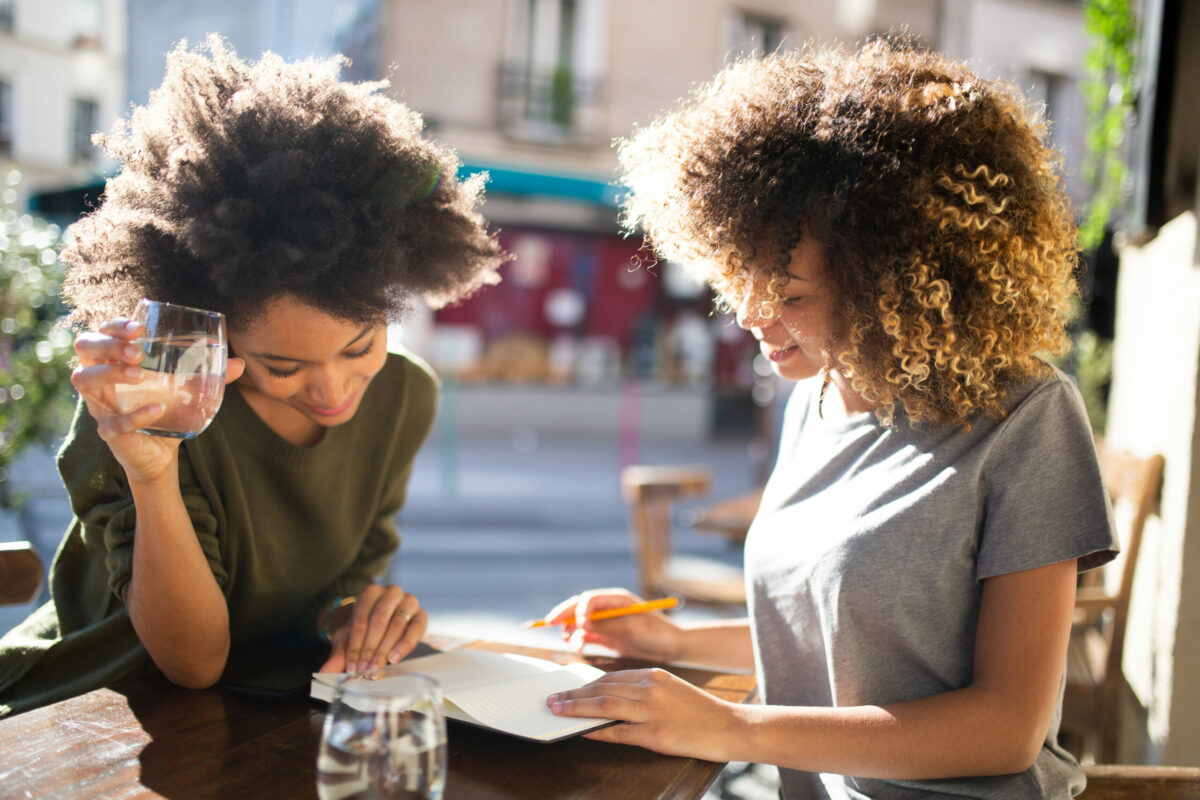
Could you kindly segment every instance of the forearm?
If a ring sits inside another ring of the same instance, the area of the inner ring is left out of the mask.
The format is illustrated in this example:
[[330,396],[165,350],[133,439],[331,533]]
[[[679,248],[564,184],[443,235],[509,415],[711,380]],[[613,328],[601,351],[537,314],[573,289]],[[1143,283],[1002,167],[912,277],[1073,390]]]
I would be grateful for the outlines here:
[[756,667],[748,619],[738,619],[680,625],[676,639],[675,654],[671,660],[676,661],[751,671]]
[[729,760],[757,761],[803,771],[910,780],[1015,773],[1028,768],[1039,753],[1047,728],[1030,719],[1040,717],[1005,695],[969,688],[915,700],[881,706],[834,708],[763,706],[745,705],[731,708],[731,729],[728,734]]
[[208,564],[181,496],[177,481],[173,476],[156,480],[131,484],[137,515],[131,578],[127,593],[127,604],[132,622],[143,644],[159,668],[175,683],[195,689],[212,685],[224,669],[230,646],[228,610],[225,600]]

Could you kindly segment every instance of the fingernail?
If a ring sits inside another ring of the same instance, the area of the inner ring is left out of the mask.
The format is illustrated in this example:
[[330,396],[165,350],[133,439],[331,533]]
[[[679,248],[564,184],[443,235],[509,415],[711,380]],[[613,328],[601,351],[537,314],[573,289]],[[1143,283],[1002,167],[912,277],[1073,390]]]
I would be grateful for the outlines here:
[[123,349],[124,355],[128,358],[136,358],[139,353],[141,352],[140,349],[135,346],[131,345],[126,345]]
[[138,378],[142,375],[142,371],[140,367],[130,366],[126,366],[123,371],[125,376],[131,378]]
[[549,703],[550,709],[554,714],[558,714],[562,711],[563,703],[556,696],[551,698]]
[[400,651],[394,651],[389,654],[388,659],[389,663],[395,664],[399,662],[401,658]]
[[132,332],[138,328],[139,324],[138,322],[132,320],[125,322],[124,326],[127,331]]

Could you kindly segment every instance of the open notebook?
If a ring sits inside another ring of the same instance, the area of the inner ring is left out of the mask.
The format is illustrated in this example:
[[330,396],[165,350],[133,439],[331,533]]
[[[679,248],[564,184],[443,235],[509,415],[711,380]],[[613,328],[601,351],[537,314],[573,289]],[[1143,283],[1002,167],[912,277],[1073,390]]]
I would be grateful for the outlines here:
[[[469,649],[459,649],[405,660],[395,667],[429,676],[437,681],[443,694],[445,714],[448,718],[540,742],[553,742],[610,724],[612,720],[556,717],[546,705],[546,697],[555,692],[580,687],[605,674],[602,670],[586,664],[562,665],[542,659],[512,654]],[[314,673],[311,687],[311,696],[327,702],[333,699],[335,686],[342,673]]]

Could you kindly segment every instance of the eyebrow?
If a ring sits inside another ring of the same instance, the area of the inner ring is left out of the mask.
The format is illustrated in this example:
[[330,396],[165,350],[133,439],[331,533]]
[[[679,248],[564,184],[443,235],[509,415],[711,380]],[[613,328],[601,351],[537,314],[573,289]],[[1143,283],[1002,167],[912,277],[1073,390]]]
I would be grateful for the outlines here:
[[[268,353],[254,352],[249,354],[262,360],[283,361],[298,363],[311,363],[306,360],[288,356]],[[357,336],[340,349],[344,350],[353,346],[360,341],[371,332],[374,326],[366,325]]]

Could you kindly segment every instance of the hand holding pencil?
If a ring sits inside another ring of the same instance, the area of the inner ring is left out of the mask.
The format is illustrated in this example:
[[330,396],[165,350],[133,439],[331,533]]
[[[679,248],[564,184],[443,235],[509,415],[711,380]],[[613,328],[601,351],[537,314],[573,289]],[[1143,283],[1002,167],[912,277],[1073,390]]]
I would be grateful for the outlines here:
[[[624,606],[604,609],[587,614],[587,619],[593,621],[608,619],[651,611],[660,610],[676,607],[679,602],[677,597],[668,597],[655,600],[639,602]],[[556,623],[552,622],[553,617],[525,622],[523,627],[530,628],[542,627],[557,624],[564,624],[567,620]]]

